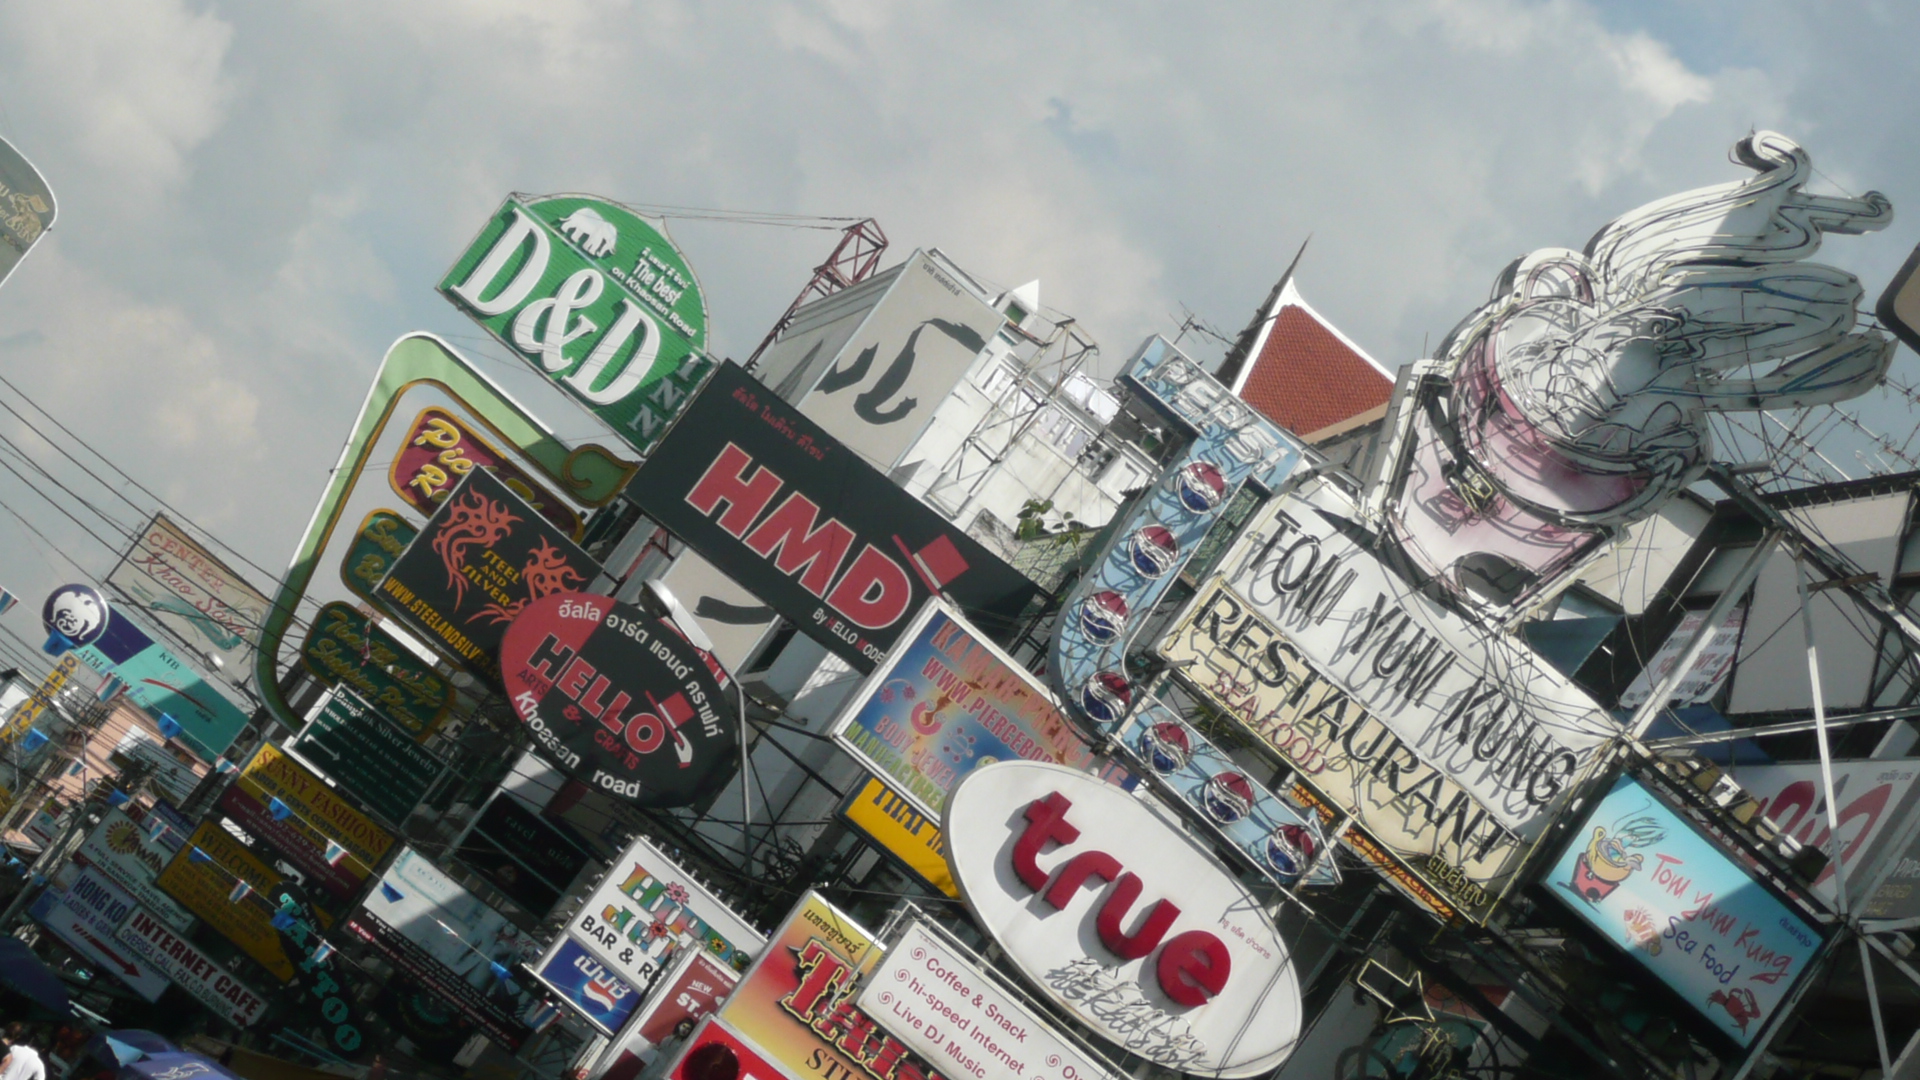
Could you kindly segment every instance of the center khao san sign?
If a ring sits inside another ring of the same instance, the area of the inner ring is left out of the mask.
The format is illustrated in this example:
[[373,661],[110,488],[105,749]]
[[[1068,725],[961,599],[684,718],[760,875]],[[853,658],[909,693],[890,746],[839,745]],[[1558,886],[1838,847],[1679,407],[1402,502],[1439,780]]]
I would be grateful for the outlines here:
[[537,370],[560,385],[640,452],[649,449],[714,364],[704,356],[708,319],[703,294],[683,255],[661,228],[616,203],[587,196],[570,195],[545,198],[509,197],[439,283],[441,293]]
[[1289,1056],[1299,1036],[1303,1004],[1288,949],[1255,897],[1172,819],[1172,812],[1089,775],[1055,765],[1021,761],[995,764],[972,772],[951,793],[943,822],[952,873],[969,908],[1026,978],[1097,1034],[1165,1069],[1225,1079],[1268,1073]]
[[721,783],[735,762],[737,738],[722,689],[700,653],[664,623],[633,606],[593,594],[566,591],[533,600],[519,614],[504,636],[500,655],[503,684],[518,716],[530,729],[542,755],[582,783],[638,804],[663,807],[689,805]]

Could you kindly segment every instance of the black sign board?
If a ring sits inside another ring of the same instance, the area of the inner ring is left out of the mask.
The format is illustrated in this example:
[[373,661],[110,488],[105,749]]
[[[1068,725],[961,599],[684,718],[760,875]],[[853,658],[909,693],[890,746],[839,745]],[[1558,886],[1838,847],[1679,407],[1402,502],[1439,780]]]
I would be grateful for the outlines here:
[[315,713],[291,748],[303,759],[342,785],[350,796],[394,826],[400,825],[424,796],[444,766],[440,759],[417,743],[397,725],[345,687],[336,687]]
[[640,470],[627,491],[644,512],[860,672],[871,672],[931,596],[942,593],[979,625],[1009,627],[1038,587],[874,468],[737,366],[723,363]]
[[569,775],[601,791],[640,805],[662,807],[689,805],[722,785],[738,763],[737,719],[705,657],[673,629],[635,607],[597,595],[563,592],[534,601],[518,616],[505,638],[500,655],[504,689],[518,716],[529,728],[540,753]]
[[587,861],[587,853],[555,826],[521,804],[517,799],[503,793],[494,798],[456,849],[455,856],[536,916],[545,916]]
[[462,480],[392,566],[375,592],[379,601],[423,634],[428,642],[480,673],[496,673],[501,638],[520,610],[530,602],[553,593],[585,589],[600,572],[598,564],[487,469],[474,468]]

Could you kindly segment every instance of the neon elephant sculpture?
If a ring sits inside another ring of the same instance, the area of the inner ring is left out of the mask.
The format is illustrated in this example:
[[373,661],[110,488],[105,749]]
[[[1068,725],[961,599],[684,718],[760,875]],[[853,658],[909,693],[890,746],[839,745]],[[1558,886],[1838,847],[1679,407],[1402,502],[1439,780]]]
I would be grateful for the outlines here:
[[1878,331],[1853,329],[1863,288],[1851,273],[1803,261],[1818,250],[1824,232],[1858,234],[1881,229],[1892,220],[1892,206],[1878,191],[1856,198],[1815,196],[1801,190],[1813,172],[1809,156],[1798,144],[1773,132],[1758,132],[1736,143],[1732,157],[1756,176],[1651,202],[1607,224],[1579,251],[1548,247],[1516,260],[1497,278],[1491,299],[1447,335],[1434,360],[1416,365],[1417,385],[1397,401],[1381,506],[1387,529],[1416,572],[1482,604],[1510,604],[1632,522],[1648,517],[1702,474],[1714,447],[1708,423],[1713,413],[1806,407],[1847,400],[1879,384],[1892,357],[1893,341]]

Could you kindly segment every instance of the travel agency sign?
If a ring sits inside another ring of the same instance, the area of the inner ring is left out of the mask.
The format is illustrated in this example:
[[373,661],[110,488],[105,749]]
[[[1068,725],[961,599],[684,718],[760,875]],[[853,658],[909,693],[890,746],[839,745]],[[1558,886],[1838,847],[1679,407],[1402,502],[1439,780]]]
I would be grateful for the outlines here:
[[1102,1038],[1169,1070],[1225,1078],[1268,1073],[1290,1055],[1299,1036],[1303,1004],[1288,949],[1255,896],[1154,802],[1075,770],[1047,763],[1001,762],[975,771],[953,789],[943,822],[952,873],[969,908],[1028,980]]
[[703,294],[681,252],[660,228],[618,204],[587,196],[568,195],[544,198],[509,197],[439,283],[440,292],[518,355],[567,390],[639,451],[648,451],[713,365],[704,355],[708,323]]

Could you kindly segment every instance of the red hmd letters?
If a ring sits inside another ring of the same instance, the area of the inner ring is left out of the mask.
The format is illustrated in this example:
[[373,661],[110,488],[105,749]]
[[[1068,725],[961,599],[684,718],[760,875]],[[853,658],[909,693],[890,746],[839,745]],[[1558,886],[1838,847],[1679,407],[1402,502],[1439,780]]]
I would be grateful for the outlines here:
[[[1064,818],[1072,803],[1057,791],[1029,804],[1024,814],[1029,823],[1013,847],[1012,862],[1016,875],[1050,907],[1064,909],[1090,877],[1115,884],[1099,909],[1095,926],[1102,944],[1121,960],[1141,959],[1154,951],[1181,911],[1168,899],[1158,899],[1131,934],[1124,931],[1121,924],[1143,891],[1141,879],[1108,853],[1090,850],[1075,854],[1050,875],[1038,867],[1035,858],[1048,843],[1072,844],[1081,832]],[[1225,946],[1214,934],[1198,929],[1180,933],[1165,943],[1154,968],[1160,988],[1176,1003],[1191,1007],[1203,1005],[1223,991],[1230,976],[1231,958]]]
[[848,526],[831,517],[821,523],[819,506],[796,490],[762,519],[762,514],[784,486],[784,481],[764,465],[755,468],[751,455],[729,442],[684,499],[704,516],[717,516],[717,524],[778,569],[862,629],[877,630],[891,626],[907,613],[912,601],[912,586],[906,569],[871,543],[864,544],[843,574],[839,572],[858,538]]

